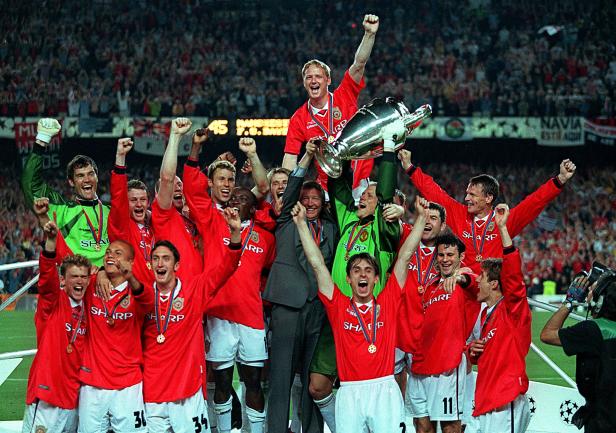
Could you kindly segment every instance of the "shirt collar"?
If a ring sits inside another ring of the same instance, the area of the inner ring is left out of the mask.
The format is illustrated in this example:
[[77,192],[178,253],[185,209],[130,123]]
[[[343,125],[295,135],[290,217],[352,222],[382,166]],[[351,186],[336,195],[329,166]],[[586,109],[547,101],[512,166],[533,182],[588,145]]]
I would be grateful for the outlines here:
[[317,108],[312,105],[310,105],[310,107],[312,111],[313,114],[316,114],[323,110],[328,110],[329,101],[327,101],[324,107],[320,108]]
[[69,300],[70,302],[71,308],[74,308],[78,306],[82,306],[83,302],[82,300],[78,302],[73,299],[70,297],[69,296]]

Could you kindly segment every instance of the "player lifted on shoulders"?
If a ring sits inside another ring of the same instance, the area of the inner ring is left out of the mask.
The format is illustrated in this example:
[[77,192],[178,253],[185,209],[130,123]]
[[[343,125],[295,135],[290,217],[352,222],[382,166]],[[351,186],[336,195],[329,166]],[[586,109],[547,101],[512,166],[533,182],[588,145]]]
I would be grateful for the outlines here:
[[347,267],[347,281],[352,289],[352,297],[347,297],[336,286],[307,225],[305,208],[299,203],[293,208],[293,219],[297,227],[305,254],[318,282],[319,296],[324,305],[334,333],[338,370],[342,385],[336,399],[336,433],[354,433],[364,431],[375,433],[405,432],[403,400],[393,376],[397,326],[397,313],[408,272],[408,263],[419,242],[425,225],[428,203],[418,197],[415,204],[417,215],[415,227],[400,250],[391,275],[382,291],[376,298],[373,294],[374,287],[379,278],[379,263],[374,257],[366,253],[359,253],[349,259]]
[[[357,110],[357,102],[359,94],[365,86],[364,77],[365,67],[371,53],[379,26],[379,18],[375,15],[365,15],[363,22],[364,35],[355,55],[354,62],[345,74],[340,85],[333,93],[328,91],[328,87],[331,83],[331,71],[329,66],[317,59],[310,60],[302,67],[302,74],[303,84],[308,96],[308,101],[295,111],[290,120],[287,135],[282,166],[290,170],[294,169],[297,164],[297,157],[303,147],[310,139],[319,137],[324,140],[332,142],[337,136]],[[373,160],[360,160],[354,162],[354,179],[353,188],[357,199],[367,184],[361,180],[368,179],[373,166]],[[327,189],[327,176],[317,164],[319,185]]]

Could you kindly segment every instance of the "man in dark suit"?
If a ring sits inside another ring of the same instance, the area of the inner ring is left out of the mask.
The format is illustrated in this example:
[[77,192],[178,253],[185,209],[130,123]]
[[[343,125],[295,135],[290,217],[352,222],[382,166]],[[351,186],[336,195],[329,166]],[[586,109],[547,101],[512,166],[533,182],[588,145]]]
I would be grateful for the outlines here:
[[298,232],[291,215],[292,208],[298,200],[306,207],[308,224],[328,267],[331,268],[338,239],[338,230],[335,222],[324,209],[325,205],[324,191],[317,182],[304,182],[304,177],[316,150],[315,142],[309,141],[306,146],[306,152],[297,167],[291,174],[283,198],[283,207],[277,220],[276,237],[276,258],[271,268],[263,298],[273,304],[271,322],[271,340],[270,389],[268,403],[268,433],[287,433],[291,385],[295,372],[299,370],[303,386],[300,409],[304,433],[323,432],[322,419],[308,392],[309,368],[323,322],[326,318],[324,308],[317,296],[318,290],[316,279],[306,259]]

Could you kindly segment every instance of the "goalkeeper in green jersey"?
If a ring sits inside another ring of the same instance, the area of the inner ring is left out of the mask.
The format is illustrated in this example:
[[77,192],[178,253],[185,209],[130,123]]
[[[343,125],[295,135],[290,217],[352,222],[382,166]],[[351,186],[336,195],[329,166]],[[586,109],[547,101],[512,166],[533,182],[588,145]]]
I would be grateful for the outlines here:
[[100,266],[103,260],[105,250],[109,243],[107,232],[107,220],[110,207],[100,201],[97,195],[98,169],[95,162],[89,157],[82,155],[77,155],[68,163],[66,172],[68,183],[73,189],[74,196],[68,199],[50,187],[45,181],[43,175],[43,156],[49,143],[54,136],[60,132],[61,126],[56,119],[44,118],[39,120],[37,127],[36,143],[32,152],[26,160],[21,179],[21,184],[27,206],[31,208],[35,199],[45,197],[49,198],[49,216],[56,222],[69,250],[65,253],[81,254],[86,257],[95,265]]

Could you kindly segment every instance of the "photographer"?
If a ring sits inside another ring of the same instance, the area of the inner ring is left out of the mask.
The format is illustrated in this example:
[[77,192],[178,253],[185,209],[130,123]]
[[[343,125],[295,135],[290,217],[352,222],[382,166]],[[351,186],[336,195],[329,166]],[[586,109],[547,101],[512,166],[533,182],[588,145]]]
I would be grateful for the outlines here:
[[[586,433],[600,433],[616,431],[616,369],[616,271],[606,269],[598,278],[594,278],[595,271],[588,277],[584,276],[576,278],[569,288],[566,299],[562,306],[548,321],[542,331],[540,337],[543,342],[548,344],[562,346],[565,353],[569,356],[577,355],[576,364],[576,380],[579,391],[586,400],[586,404],[580,408],[572,418],[572,423],[581,429],[583,425]],[[593,319],[580,322],[571,327],[561,328],[573,308],[574,302],[582,302],[586,298]]]

